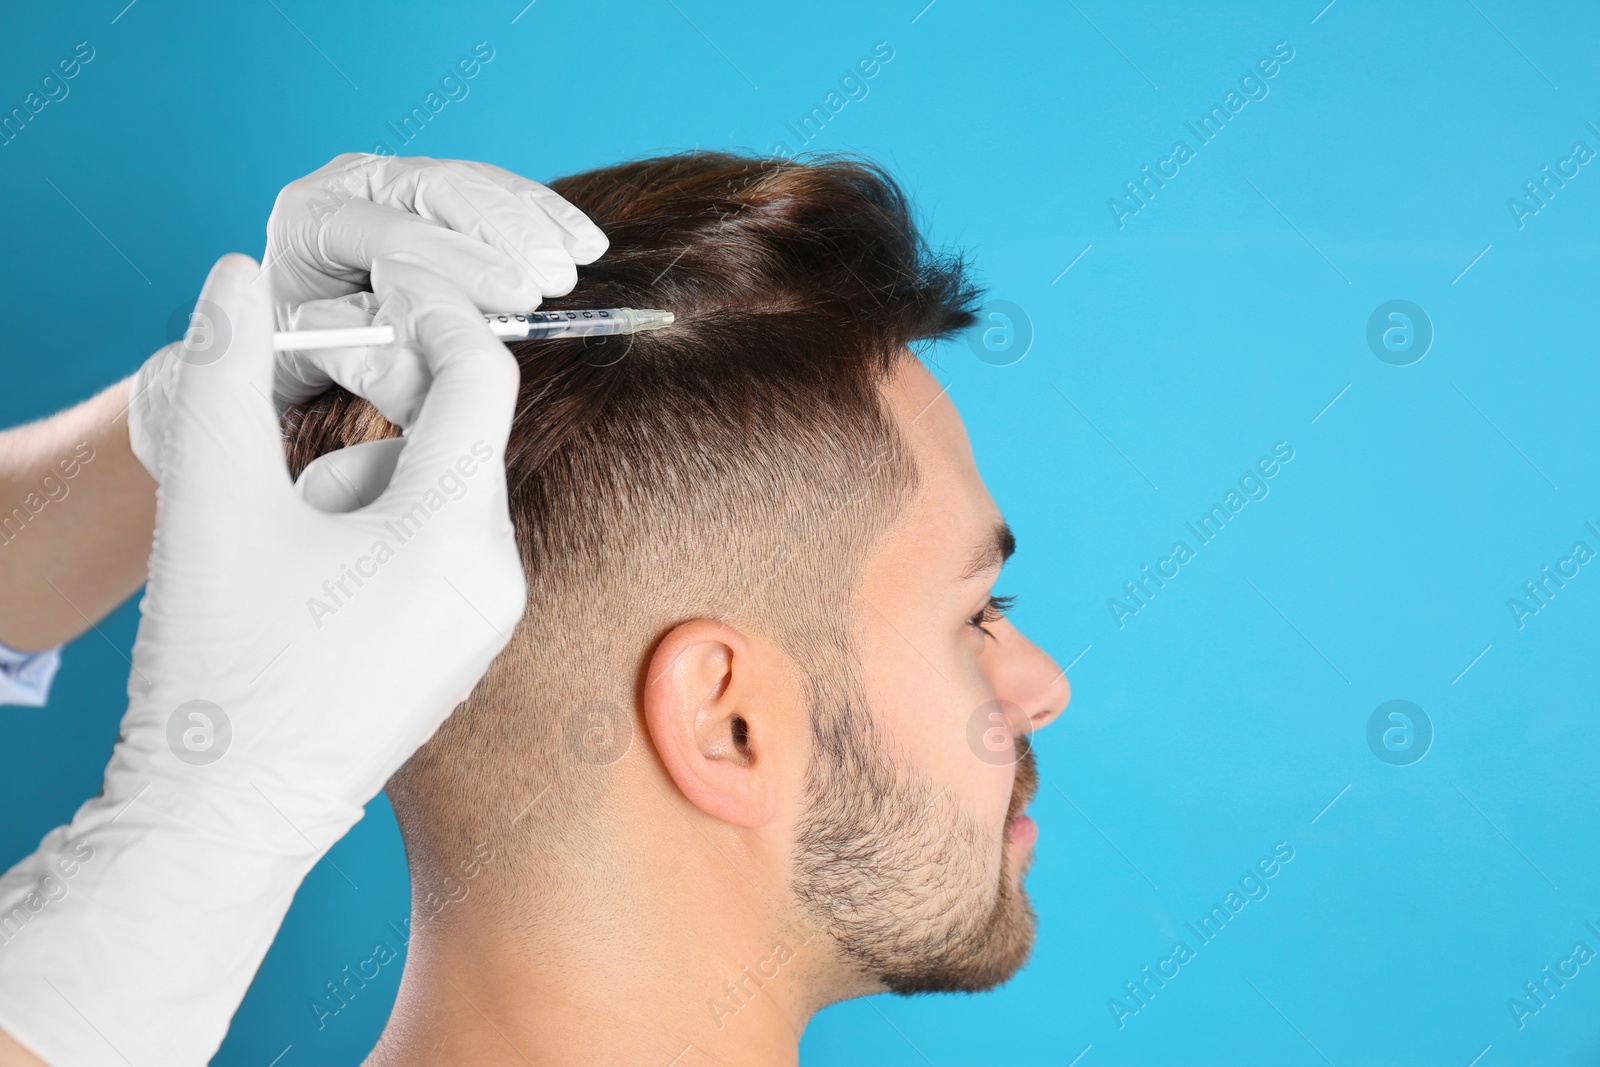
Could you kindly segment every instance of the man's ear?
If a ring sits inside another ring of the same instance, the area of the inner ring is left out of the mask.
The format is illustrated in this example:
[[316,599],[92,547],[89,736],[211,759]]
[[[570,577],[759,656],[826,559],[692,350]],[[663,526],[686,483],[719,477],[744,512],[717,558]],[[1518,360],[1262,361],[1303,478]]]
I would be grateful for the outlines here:
[[648,665],[642,701],[644,722],[666,770],[684,796],[708,815],[741,827],[756,828],[771,820],[779,809],[781,774],[775,746],[786,686],[774,683],[772,652],[740,632],[715,621],[700,619],[674,626],[656,645]]

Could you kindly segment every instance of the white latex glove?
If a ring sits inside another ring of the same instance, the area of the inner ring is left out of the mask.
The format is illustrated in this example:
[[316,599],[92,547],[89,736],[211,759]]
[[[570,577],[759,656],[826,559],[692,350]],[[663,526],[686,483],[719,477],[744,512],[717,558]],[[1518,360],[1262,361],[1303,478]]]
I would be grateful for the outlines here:
[[[406,259],[454,281],[482,311],[526,311],[575,287],[577,265],[591,263],[608,249],[607,237],[580,211],[546,187],[487,163],[348,153],[282,189],[268,221],[262,283],[271,287],[274,318],[278,330],[371,326],[377,306],[367,279],[377,257]],[[407,428],[415,418],[429,381],[428,363],[414,353],[359,347],[279,355],[269,391],[279,410],[316,396],[335,382],[368,399],[392,422]],[[227,343],[226,325],[202,299],[184,339],[160,350],[138,370],[130,399],[129,426],[133,450],[154,477],[159,467],[162,438],[179,363],[204,362]]]
[[289,479],[272,401],[271,300],[248,257],[228,256],[215,265],[202,295],[231,323],[231,345],[213,363],[179,365],[162,463],[156,535],[129,685],[129,705],[101,792],[0,880],[0,915],[24,916],[0,947],[0,1028],[52,1065],[203,1064],[215,1052],[306,871],[361,816],[364,803],[470,692],[524,611],[525,584],[508,514],[503,458],[518,389],[518,366],[460,289],[412,264],[379,260],[372,270],[384,317],[431,371],[432,385],[399,454],[388,487],[372,505],[344,515],[318,511],[299,496]]

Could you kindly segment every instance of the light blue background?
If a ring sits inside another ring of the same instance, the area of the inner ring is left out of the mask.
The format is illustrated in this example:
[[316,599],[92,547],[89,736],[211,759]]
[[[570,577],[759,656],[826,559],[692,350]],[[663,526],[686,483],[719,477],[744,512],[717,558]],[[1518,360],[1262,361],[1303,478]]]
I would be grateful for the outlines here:
[[[874,155],[907,183],[938,241],[970,249],[994,295],[1023,307],[1035,338],[1025,359],[997,368],[958,341],[936,357],[1022,550],[1001,581],[1021,625],[1072,669],[1073,707],[1040,739],[1039,856],[1029,882],[1042,925],[1032,965],[991,996],[861,1000],[822,1012],[801,1049],[806,1064],[1448,1064],[1590,1064],[1600,1057],[1600,964],[1589,965],[1519,1032],[1506,1001],[1600,925],[1596,636],[1600,567],[1588,566],[1519,631],[1506,602],[1600,523],[1595,400],[1600,163],[1590,163],[1519,230],[1506,201],[1600,125],[1593,5],[1479,0],[1400,5],[1348,0],[1246,5],[905,2],[756,5],[698,0],[333,5],[277,0],[12,5],[0,43],[0,111],[13,107],[81,39],[98,55],[0,156],[6,340],[0,423],[46,415],[135,369],[224,250],[258,254],[275,190],[341,151],[401,146],[388,127],[482,39],[496,56],[403,152],[487,160],[542,178],[658,151],[731,145],[769,152],[878,40],[895,56],[807,147]],[[216,1063],[355,1064],[381,1029],[400,971],[392,966],[319,1033],[308,1002],[408,913],[402,848],[382,800],[307,881]],[[116,732],[136,612],[130,604],[72,646],[48,709],[0,709],[0,862],[13,862],[94,790]],[[1296,450],[1269,488],[1119,631],[1106,604],[1279,440]],[[1271,886],[1119,1031],[1107,1003],[1279,840],[1296,851]],[[1280,40],[1296,52],[1255,101],[1120,230],[1106,202],[1156,159]],[[1427,358],[1403,369],[1379,361],[1363,339],[1369,312],[1395,297],[1421,304],[1437,331]],[[1391,698],[1417,702],[1437,731],[1428,756],[1407,768],[1381,763],[1364,740],[1368,715]]]

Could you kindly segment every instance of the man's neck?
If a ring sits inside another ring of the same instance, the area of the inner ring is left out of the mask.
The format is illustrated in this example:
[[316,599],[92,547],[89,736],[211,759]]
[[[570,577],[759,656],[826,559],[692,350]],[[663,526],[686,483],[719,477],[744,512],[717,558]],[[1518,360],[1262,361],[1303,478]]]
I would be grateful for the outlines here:
[[765,917],[736,915],[748,902],[734,901],[691,917],[680,907],[654,902],[658,915],[639,915],[637,899],[628,915],[598,916],[574,898],[564,908],[571,922],[546,924],[560,932],[521,933],[465,906],[445,921],[414,921],[400,992],[388,1026],[368,1062],[369,1067],[409,1067],[424,1064],[544,1065],[548,1064],[773,1065],[797,1064],[799,1036],[819,1003],[813,992],[818,975],[825,972],[823,938],[797,926],[789,935],[739,932],[772,929]]

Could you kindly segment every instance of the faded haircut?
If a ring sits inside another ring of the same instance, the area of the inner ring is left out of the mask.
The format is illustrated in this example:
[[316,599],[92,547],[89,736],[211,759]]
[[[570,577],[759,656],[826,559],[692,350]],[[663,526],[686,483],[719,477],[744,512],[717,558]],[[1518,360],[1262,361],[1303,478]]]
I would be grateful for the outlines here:
[[[388,784],[413,870],[414,899],[440,887],[482,841],[503,842],[514,856],[537,846],[542,864],[558,852],[592,855],[610,762],[638,740],[636,710],[650,651],[664,633],[687,619],[710,618],[770,638],[794,658],[803,679],[849,671],[852,595],[865,556],[912,499],[918,472],[880,392],[915,342],[945,337],[972,324],[978,296],[960,259],[930,252],[895,181],[871,162],[834,157],[802,162],[701,151],[633,162],[558,179],[549,186],[589,216],[609,236],[610,251],[578,272],[576,288],[544,308],[658,307],[676,313],[672,327],[630,337],[512,344],[523,377],[506,459],[511,512],[528,579],[529,605],[513,637],[469,699]],[[285,415],[286,445],[294,474],[323,452],[399,432],[365,402],[338,388]],[[832,701],[812,700],[812,728],[820,754],[842,757],[856,726],[821,721]]]

